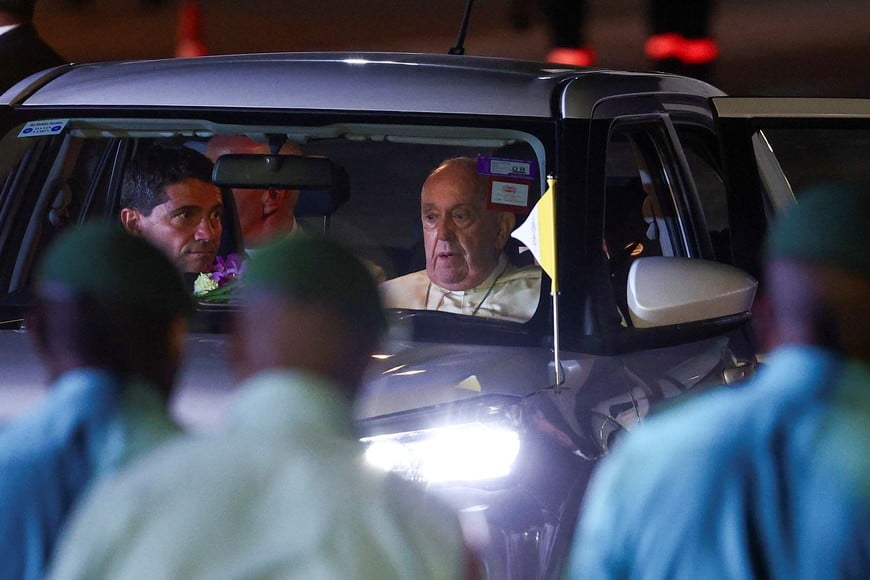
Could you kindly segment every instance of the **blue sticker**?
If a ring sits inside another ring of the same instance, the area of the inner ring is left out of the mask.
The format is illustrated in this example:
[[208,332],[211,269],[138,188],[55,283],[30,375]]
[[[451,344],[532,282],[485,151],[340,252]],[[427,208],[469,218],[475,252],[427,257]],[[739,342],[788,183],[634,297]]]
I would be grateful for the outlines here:
[[62,132],[68,122],[68,119],[52,119],[48,120],[42,120],[27,122],[17,137],[31,137],[56,135]]

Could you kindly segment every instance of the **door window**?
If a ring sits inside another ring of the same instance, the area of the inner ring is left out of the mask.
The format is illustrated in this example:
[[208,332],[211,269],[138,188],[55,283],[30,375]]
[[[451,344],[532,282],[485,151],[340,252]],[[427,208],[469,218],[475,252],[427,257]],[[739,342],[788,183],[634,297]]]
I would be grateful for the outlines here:
[[679,212],[672,193],[673,174],[663,161],[665,155],[656,125],[648,126],[631,125],[614,131],[609,140],[606,152],[604,218],[602,249],[605,255],[613,293],[623,326],[629,325],[626,288],[629,270],[636,258],[652,256],[684,256],[686,253]]

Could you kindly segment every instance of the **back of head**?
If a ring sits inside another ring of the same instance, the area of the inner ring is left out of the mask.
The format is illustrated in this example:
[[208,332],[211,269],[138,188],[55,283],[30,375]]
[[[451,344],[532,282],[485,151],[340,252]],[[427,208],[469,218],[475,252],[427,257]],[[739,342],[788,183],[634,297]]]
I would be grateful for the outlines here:
[[768,294],[775,316],[779,342],[789,342],[815,344],[852,356],[868,359],[870,321],[867,317],[870,285],[870,256],[865,249],[867,224],[870,213],[870,189],[855,185],[832,185],[814,189],[799,196],[797,205],[785,211],[773,224],[766,243]]
[[110,369],[120,373],[141,375],[168,390],[178,366],[180,353],[172,353],[179,346],[170,344],[170,329],[192,311],[191,302],[179,273],[163,253],[141,238],[130,235],[114,224],[90,223],[66,232],[49,248],[37,272],[36,289],[37,305],[34,313],[37,337],[44,352],[57,372],[73,366],[96,366]]
[[[258,326],[248,332],[274,337],[284,337],[283,342],[267,341],[265,348],[277,351],[272,359],[287,361],[285,366],[294,366],[321,373],[350,387],[356,386],[386,327],[386,321],[376,284],[366,267],[351,252],[335,242],[320,237],[297,235],[282,240],[255,253],[248,263],[244,281],[247,302],[244,317]],[[270,300],[285,305],[298,313],[292,335],[277,327],[285,322],[278,316],[272,317],[257,310]],[[312,352],[315,335],[330,344],[330,348]],[[307,357],[300,354],[307,351]]]
[[[219,157],[226,154],[267,154],[271,151],[269,144],[257,141],[245,135],[216,135],[208,141],[206,148],[205,155],[214,162]],[[297,143],[288,140],[281,147],[279,153],[286,155],[301,155],[301,148]]]
[[200,153],[182,144],[159,141],[145,145],[133,155],[125,171],[121,194],[121,207],[135,209],[147,216],[154,208],[167,200],[165,187],[189,179],[193,179],[211,183],[213,165],[209,159]]
[[35,8],[36,0],[0,0],[0,12],[7,12],[19,17],[26,21],[32,20]]

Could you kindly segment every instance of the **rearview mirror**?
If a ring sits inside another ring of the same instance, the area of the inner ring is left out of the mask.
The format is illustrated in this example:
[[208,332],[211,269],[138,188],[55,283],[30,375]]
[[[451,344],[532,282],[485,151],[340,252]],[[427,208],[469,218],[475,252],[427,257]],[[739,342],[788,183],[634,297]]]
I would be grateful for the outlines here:
[[307,188],[324,189],[334,188],[336,181],[337,167],[327,158],[289,155],[228,154],[218,158],[214,166],[212,178],[215,184],[222,187],[264,189],[303,189]]

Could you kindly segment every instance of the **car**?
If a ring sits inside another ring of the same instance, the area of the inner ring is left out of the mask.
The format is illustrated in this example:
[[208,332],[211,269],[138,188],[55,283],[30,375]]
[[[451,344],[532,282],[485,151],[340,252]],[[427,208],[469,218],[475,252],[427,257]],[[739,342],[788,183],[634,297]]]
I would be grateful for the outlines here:
[[[507,321],[428,310],[389,310],[390,332],[370,368],[354,417],[370,463],[421,483],[456,509],[482,555],[488,575],[495,578],[559,578],[584,492],[594,465],[620,436],[657,408],[711,388],[733,388],[755,371],[761,347],[753,331],[751,309],[759,275],[759,259],[767,221],[806,189],[825,182],[861,180],[870,143],[870,101],[862,99],[787,99],[732,97],[701,81],[672,75],[585,68],[472,56],[349,52],[237,55],[183,59],[67,65],[33,75],[0,97],[0,421],[11,419],[39,401],[46,381],[23,324],[35,264],[48,243],[65,229],[94,218],[118,219],[120,179],[135,148],[156,140],[172,140],[202,151],[210,136],[243,134],[278,147],[289,140],[303,147],[301,162],[277,172],[270,186],[302,188],[296,215],[305,231],[322,232],[345,243],[388,279],[424,268],[419,191],[429,172],[444,159],[474,156],[494,186],[489,202],[509,206],[518,219],[553,233],[552,261],[542,260],[539,234],[510,244],[511,261],[545,266],[533,314],[525,321]],[[174,410],[192,430],[209,430],[219,423],[233,388],[225,353],[226,321],[237,304],[200,302]],[[280,156],[219,159],[213,177],[223,188],[255,185],[254,175]],[[223,254],[242,251],[236,215],[226,211]],[[538,205],[551,202],[552,218]]]

